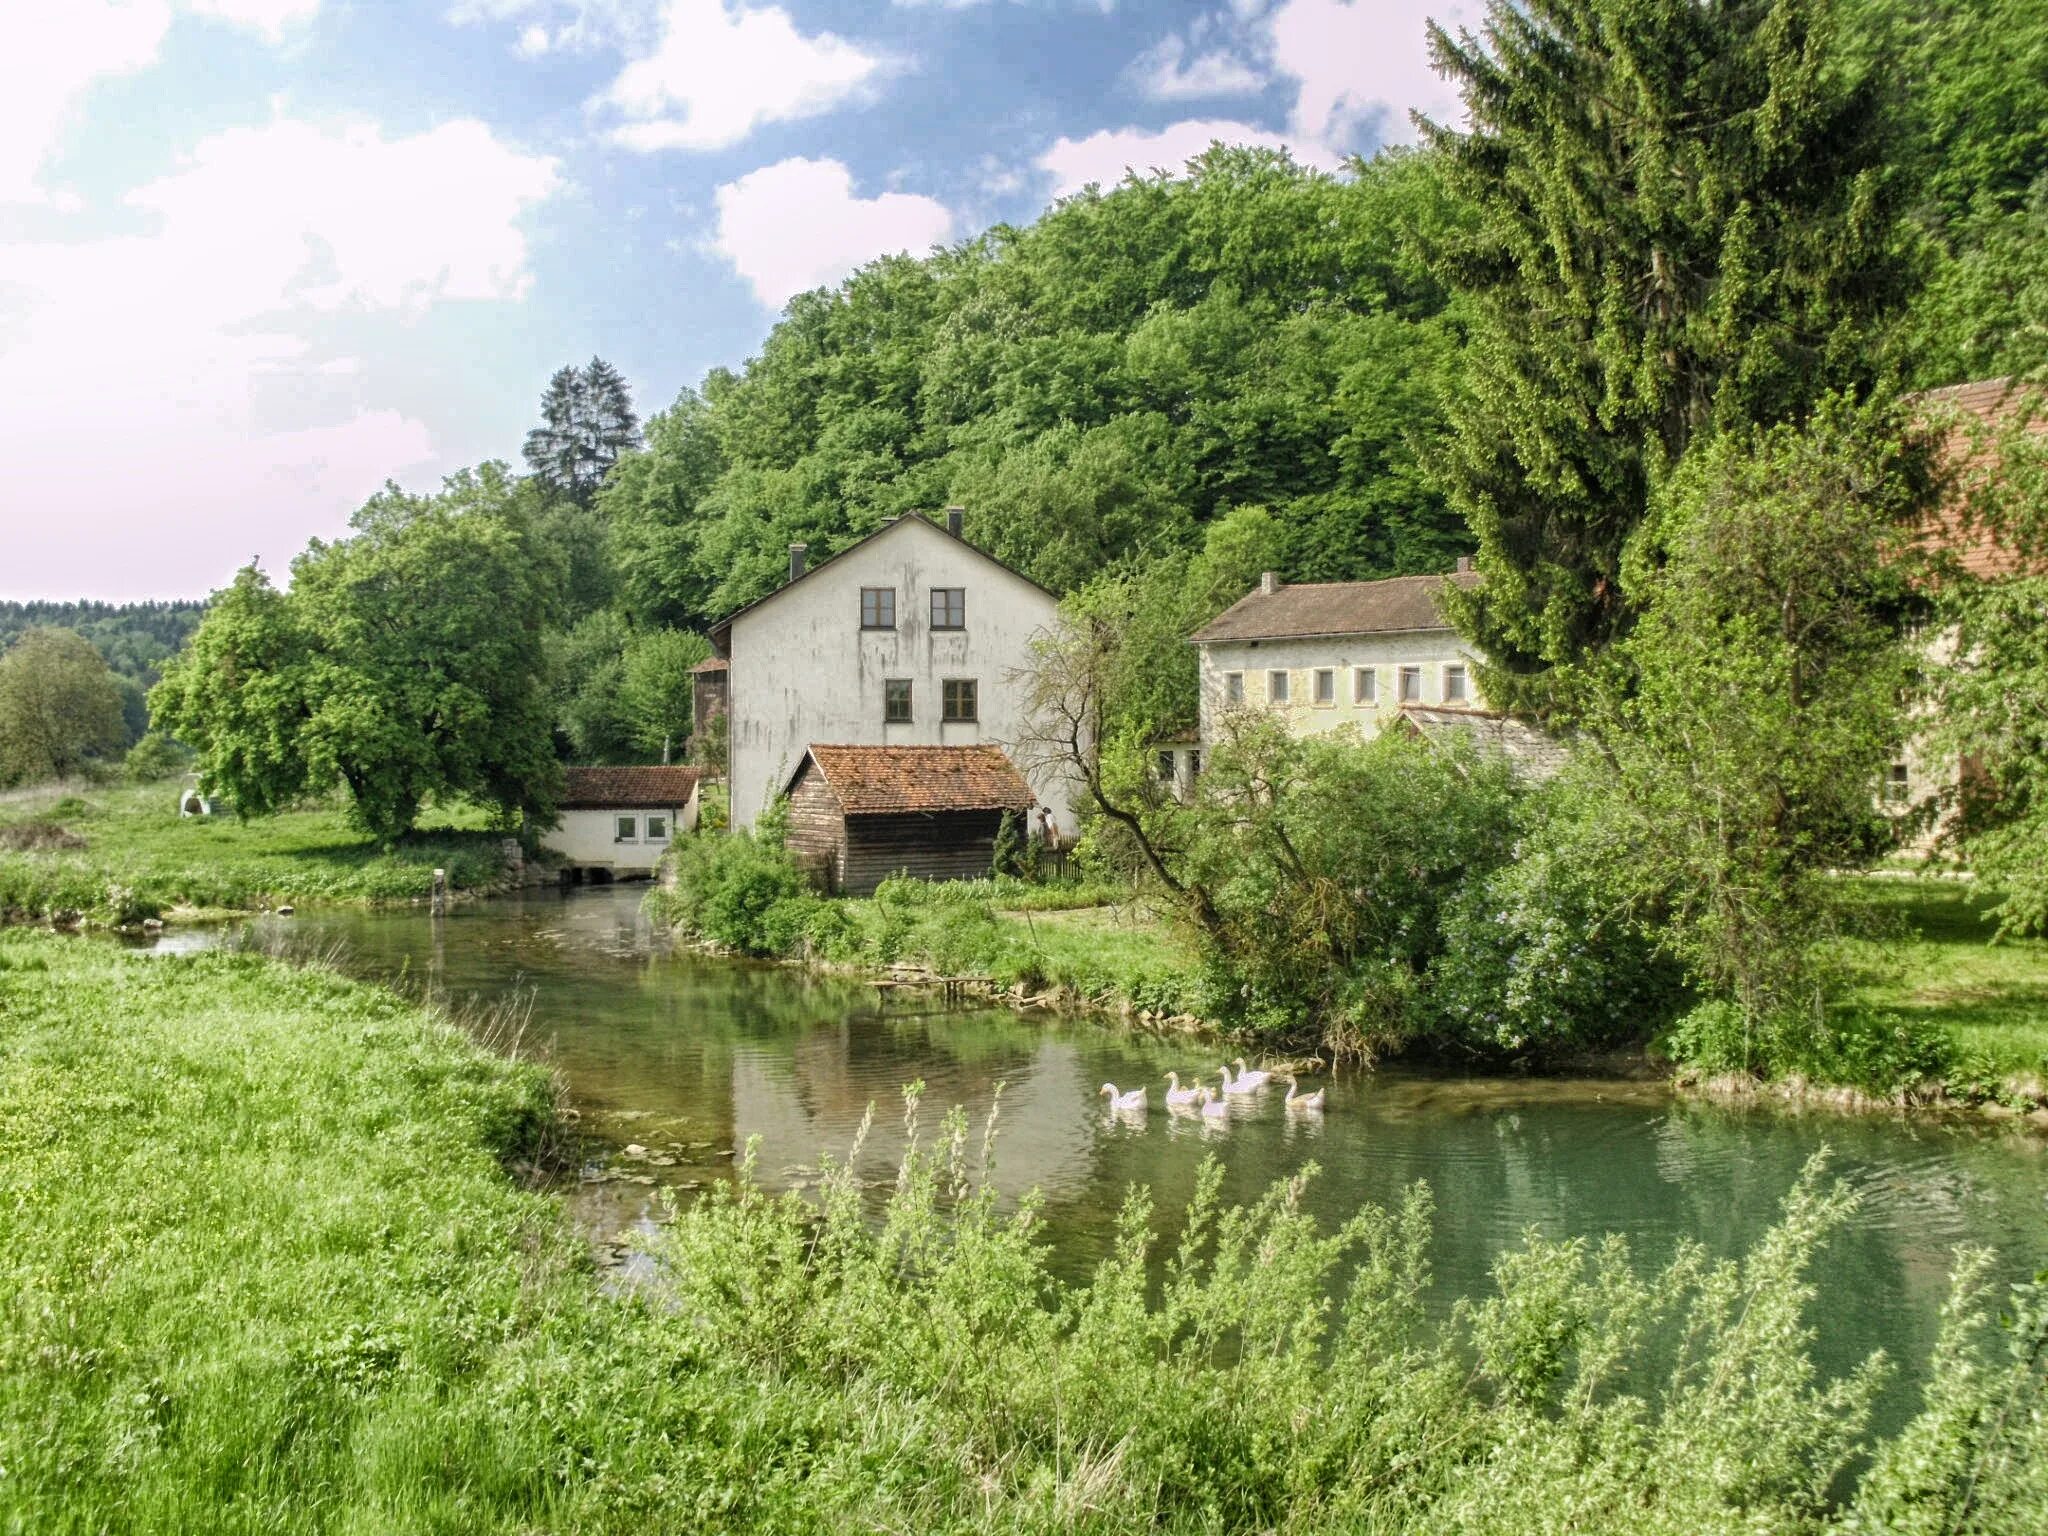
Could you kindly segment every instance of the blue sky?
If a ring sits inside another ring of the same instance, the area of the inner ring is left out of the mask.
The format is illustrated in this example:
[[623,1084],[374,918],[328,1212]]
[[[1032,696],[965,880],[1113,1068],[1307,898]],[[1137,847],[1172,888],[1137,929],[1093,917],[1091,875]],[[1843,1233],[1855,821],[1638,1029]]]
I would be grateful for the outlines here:
[[581,0],[13,0],[0,15],[0,597],[203,595],[254,555],[279,576],[307,539],[340,533],[350,510],[387,477],[417,488],[482,457],[514,457],[551,369],[599,352],[626,371],[644,413],[757,347],[788,297],[882,254],[963,238],[997,220],[1027,221],[1061,194],[1134,166],[1175,168],[1214,138],[1282,144],[1318,165],[1411,137],[1406,109],[1453,110],[1424,56],[1423,16],[1470,25],[1477,0]]

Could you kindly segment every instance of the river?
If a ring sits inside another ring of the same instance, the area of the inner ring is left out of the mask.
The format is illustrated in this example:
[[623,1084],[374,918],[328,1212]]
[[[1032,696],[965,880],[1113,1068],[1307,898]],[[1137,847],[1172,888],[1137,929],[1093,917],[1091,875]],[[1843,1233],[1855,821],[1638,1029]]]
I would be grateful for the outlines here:
[[[1307,1204],[1332,1223],[1366,1202],[1393,1205],[1416,1179],[1435,1193],[1435,1303],[1484,1292],[1492,1259],[1532,1227],[1554,1237],[1625,1232],[1641,1263],[1662,1263],[1685,1238],[1723,1256],[1743,1253],[1766,1227],[1804,1162],[1822,1147],[1864,1203],[1817,1263],[1819,1357],[1839,1370],[1879,1347],[1910,1368],[1883,1406],[1892,1422],[1910,1405],[1910,1373],[1927,1358],[1956,1245],[1994,1248],[2001,1279],[2019,1280],[2048,1263],[2048,1138],[2019,1125],[1702,1103],[1643,1082],[1457,1077],[1385,1069],[1330,1078],[1327,1112],[1313,1119],[1284,1114],[1274,1091],[1218,1128],[1164,1111],[1164,1072],[1214,1076],[1219,1051],[1191,1041],[1162,1041],[1088,1019],[944,1009],[897,993],[884,1005],[873,985],[674,951],[638,912],[644,888],[622,887],[462,904],[438,921],[413,910],[339,911],[255,920],[256,931],[337,952],[351,973],[421,988],[457,1006],[517,1002],[526,1018],[521,1045],[558,1068],[598,1154],[571,1203],[599,1242],[616,1242],[658,1218],[658,1183],[690,1191],[730,1176],[735,1153],[758,1137],[757,1175],[770,1188],[808,1184],[822,1153],[844,1154],[869,1104],[877,1109],[862,1171],[883,1182],[901,1154],[901,1086],[923,1081],[928,1129],[949,1105],[965,1105],[977,1130],[1002,1085],[995,1179],[1006,1194],[1040,1188],[1059,1270],[1078,1275],[1104,1253],[1129,1186],[1149,1185],[1168,1225],[1210,1153],[1223,1160],[1227,1198],[1246,1201],[1312,1161],[1320,1167]],[[1098,1091],[1104,1082],[1152,1088],[1149,1115],[1112,1117]],[[212,941],[204,930],[170,931],[158,943],[174,949]]]

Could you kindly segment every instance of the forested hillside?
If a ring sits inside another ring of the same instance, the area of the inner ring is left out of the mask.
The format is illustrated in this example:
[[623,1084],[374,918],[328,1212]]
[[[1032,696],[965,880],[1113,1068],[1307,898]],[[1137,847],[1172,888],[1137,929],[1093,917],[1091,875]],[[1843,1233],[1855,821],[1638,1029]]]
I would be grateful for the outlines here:
[[1284,562],[1296,579],[1346,579],[1444,568],[1466,545],[1457,520],[1419,475],[1417,444],[1434,430],[1458,352],[1459,328],[1445,293],[1417,255],[1418,236],[1458,216],[1443,184],[1421,157],[1390,153],[1344,181],[1302,169],[1270,151],[1215,148],[1181,178],[1151,178],[1070,199],[1026,228],[1001,227],[942,255],[877,261],[834,292],[803,294],[742,373],[719,372],[648,425],[649,452],[623,461],[598,503],[611,526],[624,604],[636,620],[698,625],[772,588],[793,540],[824,554],[896,514],[956,502],[968,506],[974,540],[1056,590],[1070,590],[1127,553],[1165,554],[1198,542],[1202,527],[1233,507],[1267,507],[1284,531]]
[[38,627],[70,628],[93,643],[117,675],[146,685],[155,681],[163,663],[178,651],[197,626],[206,604],[201,600],[154,601],[122,604],[91,601],[65,602],[0,600],[0,651],[5,651],[26,630]]

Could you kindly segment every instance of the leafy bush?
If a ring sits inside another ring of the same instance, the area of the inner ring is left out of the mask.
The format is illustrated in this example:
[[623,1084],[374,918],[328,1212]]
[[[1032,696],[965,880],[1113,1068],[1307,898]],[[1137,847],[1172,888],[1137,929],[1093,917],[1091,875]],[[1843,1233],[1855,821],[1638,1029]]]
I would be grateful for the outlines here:
[[1648,1038],[1660,1029],[1684,994],[1677,962],[1660,953],[1633,901],[1624,831],[1610,814],[1605,776],[1584,765],[1517,804],[1512,858],[1464,883],[1447,906],[1443,923],[1444,950],[1429,967],[1430,1005],[1444,1034],[1474,1045],[1516,1052],[1601,1045]]
[[[670,849],[668,886],[651,899],[651,910],[692,935],[752,956],[785,954],[805,925],[808,889],[785,844],[786,812],[779,803],[763,814],[754,830],[740,829],[719,836],[699,835],[677,841]],[[789,911],[777,912],[781,904],[792,904]]]

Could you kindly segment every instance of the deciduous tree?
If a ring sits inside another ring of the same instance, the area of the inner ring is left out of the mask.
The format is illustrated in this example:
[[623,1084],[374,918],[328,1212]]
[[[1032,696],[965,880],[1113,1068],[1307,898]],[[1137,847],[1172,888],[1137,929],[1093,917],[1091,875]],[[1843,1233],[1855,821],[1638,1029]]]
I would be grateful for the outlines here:
[[109,666],[91,643],[67,628],[37,627],[26,630],[0,658],[0,783],[71,776],[119,753],[127,743],[121,696]]

